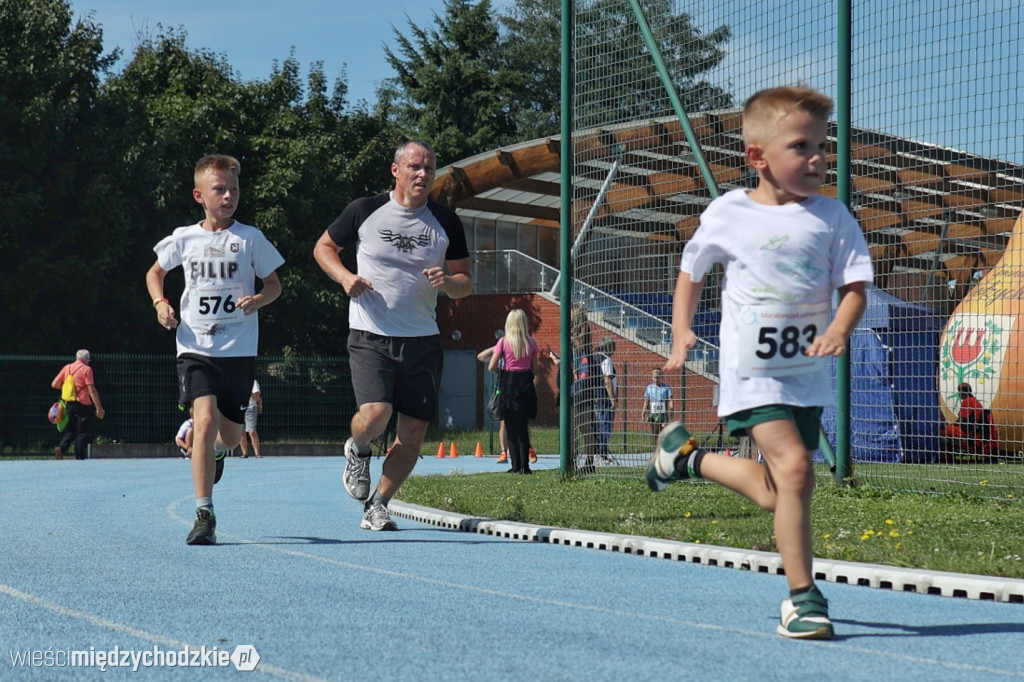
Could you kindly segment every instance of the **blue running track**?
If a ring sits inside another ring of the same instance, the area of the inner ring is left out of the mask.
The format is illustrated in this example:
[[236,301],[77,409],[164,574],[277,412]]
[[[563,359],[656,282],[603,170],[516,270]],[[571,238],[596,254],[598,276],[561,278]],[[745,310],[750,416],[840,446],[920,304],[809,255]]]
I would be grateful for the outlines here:
[[[183,459],[0,462],[0,680],[103,679],[209,680],[228,679],[453,681],[644,680],[929,680],[1024,680],[1024,605],[822,582],[839,637],[831,642],[790,641],[775,634],[779,603],[787,591],[783,576],[465,531],[421,521],[414,507],[393,503],[398,532],[376,533],[359,529],[361,504],[347,497],[340,483],[342,458],[231,458],[215,493],[219,545],[193,548],[183,543],[194,517],[189,466]],[[421,459],[416,474],[500,470],[493,458]],[[183,668],[177,659],[187,647],[189,663],[217,662],[231,654],[244,669],[260,656],[254,672],[241,672],[233,662],[224,667]],[[114,650],[120,664],[147,655],[164,665],[132,670],[99,662]],[[557,460],[543,457],[538,468],[555,468]]]

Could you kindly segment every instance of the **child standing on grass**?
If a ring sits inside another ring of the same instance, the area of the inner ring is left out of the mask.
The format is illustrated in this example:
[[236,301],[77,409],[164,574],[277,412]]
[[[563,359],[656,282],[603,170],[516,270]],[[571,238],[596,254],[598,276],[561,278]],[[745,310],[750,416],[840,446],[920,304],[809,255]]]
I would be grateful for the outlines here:
[[504,336],[497,341],[489,360],[488,369],[492,372],[500,372],[500,384],[505,412],[506,437],[511,467],[509,473],[531,474],[529,455],[531,450],[528,421],[537,417],[538,403],[535,386],[538,369],[539,346],[530,334],[529,322],[524,310],[513,309],[507,314]]
[[[215,545],[216,518],[212,500],[213,485],[220,479],[225,455],[237,446],[243,434],[244,417],[255,378],[258,337],[258,310],[277,299],[282,289],[276,270],[285,260],[259,229],[238,222],[232,217],[239,204],[239,162],[231,156],[213,155],[200,159],[195,168],[193,198],[204,208],[205,218],[197,224],[178,228],[154,247],[157,258],[145,277],[160,326],[176,330],[179,403],[192,407],[194,426],[191,461],[196,501],[196,522],[185,543],[192,545]],[[163,296],[166,274],[181,265],[186,281],[180,302],[181,318],[180,323],[170,302]],[[260,277],[263,287],[257,294],[255,278]]]
[[[743,137],[747,161],[759,173],[756,190],[735,189],[714,200],[702,214],[700,228],[684,248],[673,302],[673,344],[665,372],[679,371],[697,339],[691,326],[701,295],[705,275],[716,262],[725,266],[720,336],[721,394],[718,410],[732,435],[750,435],[763,456],[764,463],[702,451],[679,421],[663,428],[645,474],[651,490],[662,491],[668,483],[688,478],[707,478],[730,488],[774,514],[774,529],[790,592],[782,604],[778,634],[794,638],[831,638],[834,634],[827,603],[813,581],[810,507],[814,484],[812,453],[818,442],[822,407],[833,402],[825,357],[842,355],[866,305],[865,290],[873,275],[867,244],[855,219],[842,203],[816,194],[826,178],[827,121],[834,105],[827,96],[807,88],[779,87],[758,92],[747,101],[743,114]],[[841,298],[833,316],[831,303],[834,288]]]

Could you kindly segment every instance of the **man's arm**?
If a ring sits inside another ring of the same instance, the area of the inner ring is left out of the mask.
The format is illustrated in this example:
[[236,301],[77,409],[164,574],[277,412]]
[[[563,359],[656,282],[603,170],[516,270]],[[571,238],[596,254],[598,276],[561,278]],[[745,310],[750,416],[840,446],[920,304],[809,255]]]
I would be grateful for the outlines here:
[[429,268],[422,272],[430,281],[432,287],[442,289],[452,300],[469,296],[472,292],[474,284],[471,273],[471,262],[469,258],[458,259],[445,261],[450,274],[446,274],[444,268]]
[[88,384],[87,388],[96,411],[96,415],[98,419],[103,419],[105,415],[105,411],[102,405],[98,391],[93,384]]
[[353,298],[358,296],[365,291],[373,289],[372,283],[368,280],[353,273],[341,262],[340,252],[342,247],[335,243],[327,231],[325,230],[314,247],[313,254],[315,259],[325,273],[333,280],[342,286],[347,295]]

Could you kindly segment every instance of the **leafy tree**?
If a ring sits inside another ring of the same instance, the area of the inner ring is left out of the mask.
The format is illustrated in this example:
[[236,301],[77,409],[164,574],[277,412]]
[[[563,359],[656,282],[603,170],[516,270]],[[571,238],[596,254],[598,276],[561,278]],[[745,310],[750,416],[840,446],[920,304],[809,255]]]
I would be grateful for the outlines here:
[[561,114],[561,0],[518,0],[509,8],[509,14],[498,16],[503,29],[503,54],[507,68],[518,74],[517,90],[520,96],[516,101],[517,137],[523,141],[559,133]]
[[[580,3],[574,27],[576,33],[574,48],[576,72],[586,72],[587,87],[577,87],[575,107],[576,127],[593,127],[615,122],[672,115],[674,111],[645,43],[638,24],[628,4],[619,0],[596,0],[589,3]],[[732,106],[732,95],[700,77],[724,59],[724,46],[732,34],[727,25],[720,26],[705,34],[694,24],[689,14],[675,12],[672,0],[647,0],[645,14],[671,79],[679,93],[684,109],[688,113]]]
[[[395,30],[398,52],[385,48],[388,61],[398,74],[379,92],[385,102],[394,107],[393,117],[409,135],[423,137],[437,146],[443,164],[502,145],[558,133],[561,107],[561,0],[518,0],[494,20],[489,0],[474,5],[468,0],[446,0],[444,16],[435,16],[435,29],[426,29],[410,24],[409,38]],[[672,115],[673,110],[628,3],[621,0],[578,1],[573,46],[576,71],[586,71],[586,85],[576,84],[576,126],[591,127],[611,122]],[[733,100],[727,92],[709,83],[703,75],[722,61],[731,32],[725,25],[703,34],[688,14],[676,11],[671,0],[648,0],[644,12],[687,112],[729,107]]]
[[6,0],[0,4],[0,267],[5,275],[0,281],[0,298],[3,302],[5,332],[0,344],[8,353],[68,352],[82,346],[104,347],[101,338],[90,331],[90,319],[104,312],[92,308],[105,283],[99,274],[109,258],[108,244],[114,239],[113,231],[103,222],[105,169],[112,156],[104,141],[102,113],[97,100],[99,75],[110,69],[118,54],[102,55],[101,31],[90,18],[72,24],[70,8],[63,0]]
[[[347,107],[345,79],[339,78],[330,97],[321,63],[312,65],[305,86],[293,55],[275,67],[268,81],[238,82],[226,61],[207,51],[191,52],[184,47],[185,35],[172,30],[141,43],[123,74],[107,82],[104,94],[127,115],[125,160],[133,169],[130,187],[125,189],[140,219],[134,233],[137,273],[127,286],[142,292],[141,272],[153,261],[152,246],[174,228],[202,218],[200,207],[191,199],[192,167],[201,155],[215,152],[235,155],[242,164],[242,198],[236,219],[260,227],[287,260],[279,272],[284,288],[282,299],[260,313],[262,353],[337,354],[347,329],[347,298],[322,273],[311,256],[313,244],[330,221],[353,197],[382,191],[389,183],[388,161],[399,136],[382,115]],[[140,313],[147,325],[137,338],[138,350],[167,351],[167,333],[152,323],[152,311]],[[168,278],[168,297],[177,298],[184,279],[177,273]]]
[[434,146],[440,164],[450,163],[492,148],[515,141],[514,99],[522,95],[515,88],[522,80],[503,66],[498,26],[489,0],[482,0],[476,4],[468,0],[446,0],[444,16],[434,15],[435,28],[422,28],[409,22],[410,38],[393,29],[398,44],[397,53],[385,46],[385,56],[398,75],[388,80],[380,92],[389,114],[408,136],[423,138]]

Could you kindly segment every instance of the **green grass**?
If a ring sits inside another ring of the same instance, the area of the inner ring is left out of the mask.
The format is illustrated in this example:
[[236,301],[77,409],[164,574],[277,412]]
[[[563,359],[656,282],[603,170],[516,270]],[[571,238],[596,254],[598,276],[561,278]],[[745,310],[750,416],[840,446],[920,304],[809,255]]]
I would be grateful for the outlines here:
[[[749,501],[720,486],[704,482],[678,482],[659,494],[650,493],[637,475],[632,478],[562,479],[557,471],[540,471],[531,476],[510,476],[504,473],[466,474],[457,471],[445,476],[415,476],[405,481],[398,500],[472,516],[774,552],[778,551],[772,531],[772,517]],[[819,483],[813,502],[814,555],[819,558],[1024,579],[1024,506],[1010,492],[1001,499],[963,493],[920,493],[902,492],[864,485],[839,488],[826,479]],[[455,438],[461,454],[471,454],[479,434],[467,433]],[[539,452],[557,452],[557,442],[553,448],[537,447]]]

